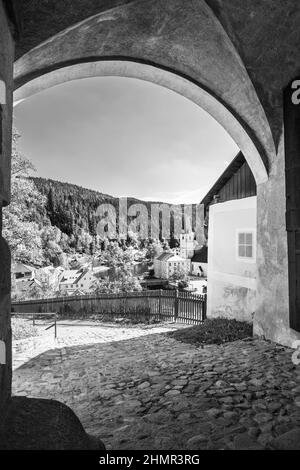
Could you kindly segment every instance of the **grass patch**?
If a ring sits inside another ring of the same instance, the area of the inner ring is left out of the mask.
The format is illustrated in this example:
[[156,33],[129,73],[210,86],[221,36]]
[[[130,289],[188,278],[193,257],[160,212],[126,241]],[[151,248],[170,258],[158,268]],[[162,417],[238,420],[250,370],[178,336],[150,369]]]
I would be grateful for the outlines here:
[[215,319],[206,319],[203,324],[168,333],[168,335],[179,341],[195,345],[210,344],[221,344],[243,339],[248,337],[252,337],[252,325],[248,323],[239,321],[220,318]]
[[40,334],[38,328],[32,324],[33,323],[29,320],[17,318],[12,318],[11,322],[12,324],[12,339],[14,340],[18,340],[32,337],[39,336]]

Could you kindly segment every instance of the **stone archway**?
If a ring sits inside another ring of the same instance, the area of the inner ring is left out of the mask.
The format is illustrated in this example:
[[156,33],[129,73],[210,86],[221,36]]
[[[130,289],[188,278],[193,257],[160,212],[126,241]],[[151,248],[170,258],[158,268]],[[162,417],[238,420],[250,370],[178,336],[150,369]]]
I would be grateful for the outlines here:
[[60,67],[35,77],[16,89],[14,93],[14,101],[15,105],[37,93],[60,84],[75,80],[92,77],[115,76],[131,78],[148,81],[167,88],[185,97],[206,111],[219,122],[219,123],[229,134],[237,144],[245,156],[255,178],[258,187],[263,187],[268,181],[268,175],[265,163],[260,153],[261,146],[254,142],[240,120],[234,114],[222,101],[216,98],[212,92],[187,77],[156,65],[134,60],[119,59],[108,60],[104,59],[90,62],[84,62]]
[[[288,267],[286,223],[285,146],[283,135],[283,114],[282,91],[299,72],[299,27],[300,9],[293,0],[245,0],[241,9],[240,0],[104,0],[67,0],[64,4],[58,0],[51,2],[36,0],[18,3],[14,0],[3,0],[0,4],[0,74],[6,85],[0,84],[0,99],[6,87],[6,99],[2,106],[2,145],[0,161],[0,340],[6,342],[6,365],[0,364],[0,413],[6,410],[11,386],[10,299],[9,249],[1,237],[2,207],[9,204],[12,101],[13,87],[17,90],[16,97],[29,92],[39,78],[49,79],[52,72],[66,73],[68,67],[107,61],[139,62],[159,70],[179,76],[177,92],[184,94],[184,79],[201,89],[200,103],[230,132],[244,152],[258,182],[258,228],[258,245],[257,268],[258,292],[254,322],[255,332],[283,344],[291,345],[294,339],[300,338],[289,322]],[[18,13],[25,22],[25,34],[18,39]],[[14,42],[17,52],[13,84]]]
[[[125,73],[126,66],[128,75],[144,79],[141,65],[151,67],[152,81],[168,87],[195,101],[211,113],[230,133],[243,151],[257,181],[258,203],[257,249],[258,289],[255,323],[257,333],[290,345],[296,333],[290,329],[287,285],[288,273],[285,215],[284,150],[282,135],[282,108],[280,97],[282,83],[294,71],[294,61],[286,58],[292,56],[281,46],[282,38],[288,37],[291,44],[296,43],[296,38],[292,37],[287,22],[278,37],[274,38],[273,30],[269,24],[262,28],[264,14],[268,6],[267,0],[258,3],[246,2],[245,9],[237,9],[236,1],[193,0],[189,2],[178,0],[137,0],[131,1],[106,2],[97,10],[87,10],[88,18],[82,15],[76,21],[67,24],[60,30],[58,25],[51,25],[52,34],[33,37],[35,33],[29,26],[27,41],[17,47],[18,55],[14,68],[14,83],[16,99],[21,99],[39,89],[70,78],[80,70],[86,69],[87,76],[93,76],[98,71],[115,67],[115,74]],[[291,8],[292,2],[280,2],[272,20],[274,24]],[[274,62],[285,63],[284,74],[274,76]],[[268,47],[264,51],[263,44],[274,44],[276,54],[269,57]],[[43,12],[38,9],[37,18]],[[250,36],[246,27],[250,26]],[[166,78],[171,73],[172,80]]]
[[[105,67],[97,62],[121,62],[119,72],[126,74],[129,65],[122,62],[132,62],[130,74],[134,76],[141,74],[142,66],[138,68],[137,63],[154,68],[143,73],[143,79],[151,80],[163,84],[162,71],[175,74],[178,82],[180,77],[198,86],[226,108],[246,132],[255,146],[267,170],[276,153],[270,124],[247,70],[235,46],[221,23],[204,0],[185,2],[178,0],[142,0],[137,2],[130,2],[92,16],[64,30],[28,51],[15,62],[14,73],[16,96],[19,94],[18,89],[44,76],[44,83],[54,78],[48,75],[56,70],[59,76],[71,74],[70,66],[74,66],[73,73],[80,75],[79,69],[86,70],[87,76],[97,75],[97,70]],[[221,117],[221,107],[219,107],[219,118],[225,125],[228,115]],[[239,143],[238,132],[234,133],[239,147],[244,147]],[[173,77],[164,86],[172,86]],[[249,163],[253,168],[253,157],[249,157]],[[266,180],[266,173],[262,180],[255,171],[259,181]],[[203,98],[203,108],[208,100]],[[179,90],[184,88],[181,82]],[[244,153],[251,155],[249,150]],[[107,70],[110,64],[105,64]]]
[[151,82],[169,89],[183,96],[196,104],[206,111],[219,122],[237,144],[245,156],[256,180],[257,185],[266,182],[268,178],[267,170],[258,149],[241,123],[226,107],[223,103],[206,90],[187,78],[175,73],[156,66],[131,60],[100,60],[102,61],[80,63],[75,65],[66,66],[44,74],[26,83],[21,87],[16,89],[14,95],[14,101],[15,105],[27,98],[37,93],[54,86],[73,80],[91,77],[114,76],[133,78]]

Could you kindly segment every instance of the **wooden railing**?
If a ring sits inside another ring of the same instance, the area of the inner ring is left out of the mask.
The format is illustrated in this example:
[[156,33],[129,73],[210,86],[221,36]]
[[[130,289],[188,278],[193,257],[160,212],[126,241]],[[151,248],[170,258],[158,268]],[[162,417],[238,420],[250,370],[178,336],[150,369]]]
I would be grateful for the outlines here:
[[35,327],[37,318],[46,318],[53,317],[53,323],[49,325],[44,329],[46,330],[50,330],[48,329],[54,328],[54,337],[57,338],[57,314],[55,313],[49,312],[45,313],[37,312],[16,312],[14,311],[10,314],[13,316],[25,317],[26,318],[31,317],[33,322],[33,327],[34,325]]
[[88,316],[92,315],[101,320],[108,320],[119,317],[123,317],[138,321],[171,321],[195,324],[203,322],[206,317],[206,294],[200,295],[192,293],[173,290],[155,290],[153,291],[147,291],[111,294],[103,294],[79,296],[24,301],[12,303],[12,312],[17,312],[30,313],[34,312],[39,313],[55,311],[58,315],[71,318],[78,316]]

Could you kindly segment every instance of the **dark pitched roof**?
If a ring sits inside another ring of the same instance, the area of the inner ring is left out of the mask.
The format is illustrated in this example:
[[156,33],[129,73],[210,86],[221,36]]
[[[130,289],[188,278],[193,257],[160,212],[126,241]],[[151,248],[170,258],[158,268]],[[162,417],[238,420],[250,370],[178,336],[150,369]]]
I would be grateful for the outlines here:
[[197,250],[191,260],[192,262],[207,263],[208,255],[208,247],[206,246],[204,246]]
[[230,179],[242,166],[246,161],[246,160],[242,152],[239,152],[215,183],[202,200],[200,204],[203,204],[205,208],[212,202],[214,197],[220,190]]
[[163,252],[163,253],[159,255],[156,259],[160,261],[165,261],[171,257],[174,256],[174,253],[170,252]]

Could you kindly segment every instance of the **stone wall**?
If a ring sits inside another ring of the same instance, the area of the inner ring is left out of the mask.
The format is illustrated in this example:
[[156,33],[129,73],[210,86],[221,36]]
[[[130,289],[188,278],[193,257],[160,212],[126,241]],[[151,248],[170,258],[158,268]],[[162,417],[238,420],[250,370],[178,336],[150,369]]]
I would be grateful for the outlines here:
[[5,344],[5,364],[0,364],[0,418],[2,414],[2,410],[10,396],[11,390],[11,338],[10,315],[10,254],[9,249],[4,239],[0,236],[0,340]]
[[257,271],[257,303],[254,321],[254,333],[288,346],[292,346],[294,341],[300,339],[300,334],[289,327],[289,298],[288,275],[287,236],[285,221],[286,202],[285,195],[285,182],[284,139],[282,133],[277,155],[272,164],[268,182],[258,186],[257,190],[258,226]]
[[10,316],[10,252],[6,242],[1,236],[2,230],[2,207],[9,203],[10,191],[10,168],[11,146],[12,95],[12,91],[13,87],[12,82],[14,50],[14,44],[13,39],[2,1],[0,3],[0,79],[2,84],[1,103],[1,123],[0,170],[0,340],[5,346],[6,357],[0,362],[5,362],[5,364],[0,364],[0,419],[11,393],[11,339]]

